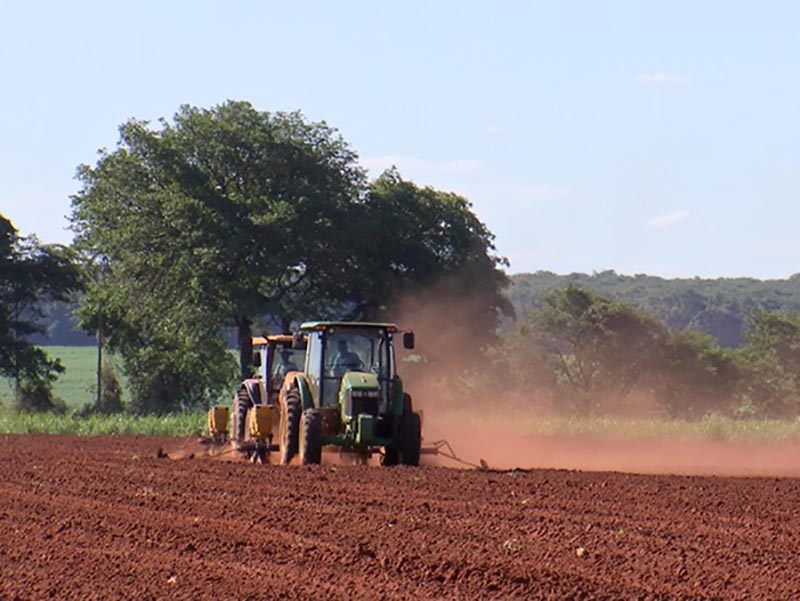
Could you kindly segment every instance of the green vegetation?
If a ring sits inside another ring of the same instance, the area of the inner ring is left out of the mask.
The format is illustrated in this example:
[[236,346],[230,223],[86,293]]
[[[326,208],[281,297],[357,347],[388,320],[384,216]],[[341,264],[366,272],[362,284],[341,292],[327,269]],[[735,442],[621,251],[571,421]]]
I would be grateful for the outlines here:
[[17,434],[40,433],[85,436],[111,435],[116,434],[159,436],[186,436],[203,432],[205,428],[205,413],[200,411],[156,416],[135,416],[124,414],[105,415],[95,414],[84,416],[71,412],[66,414],[17,412],[0,408],[0,434]]
[[543,295],[542,304],[519,319],[503,339],[501,346],[491,350],[494,370],[474,384],[487,390],[501,386],[522,403],[537,404],[541,410],[552,413],[595,416],[646,415],[696,420],[711,413],[742,418],[793,418],[800,415],[800,315],[750,311],[745,318],[746,344],[736,349],[724,349],[710,337],[691,330],[669,330],[655,317],[622,302],[613,301],[571,283],[564,288]]
[[11,378],[14,388],[14,405],[21,410],[46,410],[55,408],[52,395],[52,384],[64,368],[59,361],[50,358],[43,350],[32,343],[29,337],[45,331],[43,307],[47,302],[67,300],[72,293],[80,288],[80,276],[70,251],[58,245],[41,245],[35,237],[21,237],[8,219],[0,214],[0,377]]
[[[78,410],[91,403],[95,400],[97,348],[89,346],[46,346],[42,348],[49,356],[59,360],[65,368],[63,374],[54,382],[53,389],[54,397],[63,401],[68,410]],[[13,381],[6,379],[0,385],[0,403],[6,407],[10,407],[13,402]]]
[[669,279],[641,274],[626,277],[610,270],[592,274],[574,273],[566,276],[544,271],[511,275],[512,284],[507,293],[518,314],[523,315],[541,305],[546,294],[570,284],[575,284],[609,299],[628,303],[661,319],[668,328],[675,330],[689,328],[714,336],[722,347],[735,347],[744,343],[744,330],[746,314],[753,309],[763,309],[773,312],[800,312],[800,273],[784,280],[759,280],[751,278],[728,278],[706,279],[697,278]]
[[[796,419],[800,414],[800,274],[784,281],[762,282],[753,279],[669,280],[642,275],[620,276],[612,271],[564,276],[543,272],[508,277],[491,234],[464,197],[407,182],[392,168],[370,183],[352,147],[328,124],[308,122],[301,113],[261,113],[245,102],[230,101],[207,110],[183,105],[171,121],[162,118],[156,126],[133,119],[122,125],[116,149],[101,151],[96,164],[80,166],[71,222],[77,236],[73,249],[45,246],[19,235],[8,220],[0,215],[0,376],[12,383],[0,385],[0,399],[6,409],[171,415],[198,410],[228,396],[238,378],[251,374],[251,336],[255,329],[288,331],[302,319],[407,320],[422,341],[417,362],[405,366],[431,382],[439,381],[438,401],[457,406],[465,400],[489,397],[547,415],[582,416],[600,420],[630,415],[706,423],[710,414],[723,419]],[[70,320],[63,304],[78,298],[80,328],[97,335],[120,363],[103,365],[104,396],[95,404],[95,349],[36,346],[48,323],[46,309],[57,307],[50,320]],[[225,336],[233,330],[238,344],[238,369]],[[712,430],[728,435],[727,421]]]

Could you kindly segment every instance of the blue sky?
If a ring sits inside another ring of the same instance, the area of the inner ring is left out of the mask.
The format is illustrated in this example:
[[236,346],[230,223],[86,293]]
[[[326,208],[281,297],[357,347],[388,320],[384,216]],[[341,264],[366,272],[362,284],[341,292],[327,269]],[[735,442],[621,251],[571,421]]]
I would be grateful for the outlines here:
[[561,273],[612,270],[676,277],[747,276],[779,279],[800,271],[800,39],[800,2],[676,1],[384,2],[372,1],[85,2],[6,3],[0,10],[0,62],[3,90],[0,99],[0,211],[25,234],[36,233],[44,242],[68,242],[69,195],[78,190],[73,174],[80,163],[95,163],[97,148],[115,146],[118,125],[132,117],[153,120],[172,116],[182,103],[208,108],[229,99],[248,100],[261,110],[302,110],[310,120],[324,120],[339,129],[374,175],[394,163],[406,179],[467,195],[478,215],[496,235],[497,249],[511,260],[511,273],[543,269]]

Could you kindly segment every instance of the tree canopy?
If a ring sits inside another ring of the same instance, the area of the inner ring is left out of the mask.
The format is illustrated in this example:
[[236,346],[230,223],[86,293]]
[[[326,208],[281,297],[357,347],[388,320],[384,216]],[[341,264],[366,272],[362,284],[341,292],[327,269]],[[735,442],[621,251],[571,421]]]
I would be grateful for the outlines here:
[[[266,321],[279,324],[284,331],[300,319],[330,317],[372,318],[384,313],[406,294],[447,278],[481,296],[476,310],[490,331],[496,325],[499,312],[511,310],[500,291],[506,283],[502,260],[494,254],[493,237],[461,196],[415,186],[391,170],[369,186],[352,148],[326,123],[310,123],[299,113],[260,113],[248,103],[231,101],[210,109],[183,106],[171,122],[161,120],[158,128],[134,119],[122,125],[117,149],[102,152],[96,166],[81,166],[78,175],[83,187],[73,198],[72,224],[77,234],[76,246],[87,260],[104,264],[103,277],[91,281],[82,311],[86,326],[102,314],[111,346],[121,350],[139,397],[171,398],[173,404],[198,396],[198,383],[206,382],[202,399],[229,384],[228,370],[207,367],[226,365],[221,333],[226,327],[237,327],[241,376],[249,375],[253,323]],[[163,376],[139,381],[139,374],[158,372]],[[160,401],[145,401],[144,407],[164,404]]]
[[15,382],[19,393],[21,387],[37,392],[38,400],[34,403],[39,408],[46,408],[50,400],[48,396],[49,384],[63,368],[58,360],[50,359],[42,349],[33,345],[29,339],[33,334],[45,332],[45,327],[43,307],[50,301],[64,301],[80,287],[79,274],[66,248],[55,245],[41,245],[35,237],[21,237],[16,229],[8,219],[0,214],[0,375],[12,378]]
[[363,176],[348,145],[325,123],[307,123],[299,113],[263,113],[244,102],[229,102],[208,111],[184,105],[170,124],[162,119],[160,131],[151,129],[147,123],[131,120],[121,127],[118,149],[103,153],[96,167],[82,166],[78,172],[84,188],[73,198],[73,220],[79,249],[105,257],[111,275],[104,285],[119,288],[138,288],[140,292],[170,290],[171,299],[210,311],[239,327],[244,363],[249,362],[249,342],[253,318],[268,313],[284,323],[306,301],[320,297],[314,287],[330,256],[331,232],[346,204],[358,192]]

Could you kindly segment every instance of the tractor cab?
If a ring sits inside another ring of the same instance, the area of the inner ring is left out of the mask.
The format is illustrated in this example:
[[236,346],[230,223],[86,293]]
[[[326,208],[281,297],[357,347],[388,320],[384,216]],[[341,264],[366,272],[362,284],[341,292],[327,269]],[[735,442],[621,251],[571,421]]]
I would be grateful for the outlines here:
[[393,324],[336,322],[312,322],[301,325],[301,331],[307,332],[307,345],[305,370],[315,398],[321,407],[334,407],[351,401],[354,397],[358,399],[370,399],[364,404],[373,405],[369,412],[376,415],[387,411],[392,384],[396,377],[396,362],[393,338],[398,330]]
[[254,379],[260,381],[263,394],[261,398],[268,399],[271,404],[277,404],[281,385],[286,374],[292,371],[299,371],[303,369],[305,360],[305,350],[293,347],[293,337],[289,335],[271,335],[252,337],[253,353]]

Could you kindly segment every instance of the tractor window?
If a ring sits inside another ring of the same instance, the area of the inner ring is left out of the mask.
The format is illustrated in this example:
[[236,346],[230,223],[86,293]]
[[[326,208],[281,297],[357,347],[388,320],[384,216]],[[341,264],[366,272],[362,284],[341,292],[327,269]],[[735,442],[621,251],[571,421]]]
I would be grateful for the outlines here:
[[265,380],[266,373],[267,355],[267,350],[266,346],[259,346],[253,348],[253,377],[257,377]]
[[307,367],[306,371],[312,387],[317,394],[319,392],[322,382],[322,376],[321,372],[322,368],[322,342],[323,333],[320,331],[309,332],[308,338],[306,363]]
[[282,384],[285,375],[291,371],[299,371],[304,368],[305,350],[288,348],[277,348],[273,359],[272,370],[272,388],[277,391]]
[[387,378],[389,361],[385,336],[381,330],[367,329],[362,330],[349,328],[330,332],[326,338],[325,361],[325,372],[327,377],[341,378],[347,371],[358,371],[371,372],[381,378]]
[[389,364],[390,360],[386,335],[382,330],[371,328],[330,328],[325,338],[324,363],[323,367],[325,383],[323,387],[323,404],[333,406],[338,402],[338,394],[341,377],[349,371],[369,372],[375,374],[382,381],[388,381],[390,374]]

